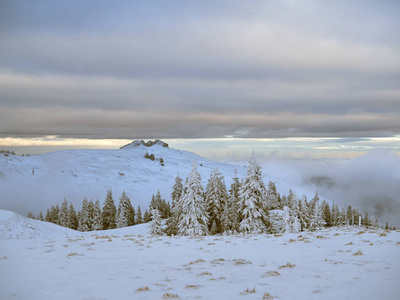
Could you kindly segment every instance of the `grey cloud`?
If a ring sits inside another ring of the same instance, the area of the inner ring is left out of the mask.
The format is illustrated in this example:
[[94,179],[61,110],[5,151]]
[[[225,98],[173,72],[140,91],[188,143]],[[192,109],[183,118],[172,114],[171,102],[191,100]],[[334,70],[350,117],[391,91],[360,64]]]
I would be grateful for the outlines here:
[[386,1],[380,8],[373,1],[365,4],[338,1],[321,4],[306,1],[299,4],[292,1],[259,1],[251,2],[233,1],[228,3],[179,1],[169,4],[160,0],[155,7],[146,1],[125,1],[120,3],[67,1],[60,8],[51,1],[45,1],[38,5],[35,1],[19,4],[15,1],[2,1],[0,12],[0,26],[5,29],[0,34],[0,129],[1,136],[37,136],[50,134],[75,137],[121,137],[156,138],[237,136],[246,137],[325,136],[345,137],[388,136],[399,134],[400,104],[400,58],[398,50],[398,31],[392,29],[400,24],[395,15],[396,2]]

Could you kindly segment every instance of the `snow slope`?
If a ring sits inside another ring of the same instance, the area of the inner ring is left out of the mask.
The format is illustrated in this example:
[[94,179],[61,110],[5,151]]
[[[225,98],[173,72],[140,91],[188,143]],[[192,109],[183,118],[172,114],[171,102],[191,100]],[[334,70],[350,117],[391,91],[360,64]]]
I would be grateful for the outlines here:
[[11,239],[49,238],[62,238],[71,236],[75,236],[79,234],[77,231],[50,223],[35,220],[24,217],[18,214],[13,212],[0,209],[0,240]]
[[48,238],[2,240],[0,250],[0,299],[171,299],[178,297],[182,299],[273,299],[277,297],[281,299],[400,299],[398,284],[400,277],[400,232],[367,231],[355,227],[285,235],[215,236],[197,238],[181,237],[146,237],[126,234],[122,231],[112,230],[95,235],[89,234],[73,238],[50,234]]
[[[119,199],[124,189],[134,205],[147,208],[153,194],[159,189],[164,198],[169,199],[174,180],[178,173],[183,179],[189,174],[193,159],[199,164],[199,171],[205,184],[212,170],[218,167],[226,177],[228,183],[234,175],[234,169],[238,168],[239,174],[243,174],[245,168],[211,161],[189,152],[172,149],[157,144],[150,147],[129,145],[119,150],[82,150],[58,151],[41,155],[26,157],[0,154],[0,207],[6,209],[25,214],[30,210],[34,213],[43,212],[53,204],[61,204],[65,196],[79,210],[84,197],[99,199],[102,204],[104,200],[108,189],[112,189],[115,202]],[[165,166],[161,166],[160,162],[144,158],[146,153],[154,154],[156,158],[163,158]]]
[[[99,199],[102,206],[108,189],[112,189],[115,202],[117,202],[124,189],[135,207],[147,208],[153,194],[159,189],[164,199],[169,200],[173,184],[178,173],[184,179],[190,172],[193,160],[197,162],[204,187],[211,173],[217,167],[224,176],[229,189],[236,168],[240,179],[246,175],[246,168],[242,165],[215,162],[186,151],[164,147],[160,143],[149,147],[135,144],[128,145],[118,150],[80,150],[58,151],[41,155],[26,157],[0,154],[0,208],[15,211],[26,216],[29,210],[36,214],[40,211],[44,212],[54,204],[61,204],[64,198],[73,203],[77,210],[81,209],[81,204],[84,197]],[[267,184],[269,180],[277,182],[278,190],[287,195],[289,188],[294,189],[300,197],[303,193],[311,198],[316,190],[298,185],[291,185],[289,179],[275,179],[273,170],[264,170],[264,179]],[[165,166],[161,166],[160,162],[144,158],[146,153],[153,154],[157,158],[163,158]]]

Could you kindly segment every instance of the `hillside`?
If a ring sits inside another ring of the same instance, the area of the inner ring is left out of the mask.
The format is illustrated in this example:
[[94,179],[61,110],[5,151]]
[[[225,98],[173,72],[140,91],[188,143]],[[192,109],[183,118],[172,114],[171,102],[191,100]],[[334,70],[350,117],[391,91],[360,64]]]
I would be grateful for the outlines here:
[[[0,154],[0,190],[2,194],[0,201],[1,208],[15,211],[24,215],[30,210],[35,214],[48,208],[54,204],[61,204],[64,197],[79,210],[84,197],[99,199],[102,205],[108,189],[112,190],[116,202],[124,189],[135,207],[140,206],[145,209],[150,202],[151,196],[159,190],[164,198],[169,200],[172,187],[178,172],[183,179],[187,176],[191,169],[192,160],[197,162],[204,187],[212,170],[218,168],[225,177],[226,183],[229,189],[236,168],[239,177],[244,177],[247,169],[242,165],[215,162],[187,151],[182,151],[170,148],[163,142],[147,143],[140,141],[136,141],[117,150],[80,150],[58,151],[40,155],[26,157]],[[304,193],[311,197],[315,190],[290,184],[290,178],[280,179],[274,178],[274,174],[268,170],[264,170],[264,180],[266,184],[269,180],[276,181],[279,191],[286,194],[291,187],[300,195]],[[153,154],[155,161],[145,157],[146,154]],[[162,157],[164,167],[160,161]]]

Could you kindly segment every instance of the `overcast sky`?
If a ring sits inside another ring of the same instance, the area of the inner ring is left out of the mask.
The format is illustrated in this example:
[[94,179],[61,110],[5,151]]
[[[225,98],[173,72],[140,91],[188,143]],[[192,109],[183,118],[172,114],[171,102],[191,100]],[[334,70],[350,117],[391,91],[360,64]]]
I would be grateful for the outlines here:
[[91,145],[90,140],[114,139],[107,146],[115,145],[118,139],[158,138],[175,141],[178,146],[191,141],[193,147],[206,147],[212,138],[214,145],[247,143],[275,147],[302,147],[315,150],[327,148],[362,152],[376,147],[400,151],[400,0],[330,1],[164,1],[27,1],[1,0],[0,5],[0,146],[56,146],[62,144]]

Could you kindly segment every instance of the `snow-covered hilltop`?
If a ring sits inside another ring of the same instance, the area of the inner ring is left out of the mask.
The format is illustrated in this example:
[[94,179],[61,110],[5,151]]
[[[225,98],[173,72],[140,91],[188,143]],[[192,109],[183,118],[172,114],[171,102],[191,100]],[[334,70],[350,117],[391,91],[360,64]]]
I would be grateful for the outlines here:
[[236,167],[239,176],[245,175],[245,167],[212,161],[192,153],[171,148],[161,141],[136,141],[117,150],[74,150],[58,151],[45,154],[25,157],[7,154],[0,154],[0,189],[1,193],[0,204],[1,208],[15,211],[24,215],[30,210],[35,214],[40,211],[44,211],[53,204],[62,203],[64,197],[79,209],[85,196],[94,200],[98,198],[102,204],[109,188],[118,200],[124,189],[135,207],[140,206],[147,207],[151,200],[151,196],[159,190],[164,198],[169,199],[174,180],[178,173],[184,178],[189,174],[193,160],[197,162],[202,179],[204,185],[213,169],[218,168],[225,177],[226,185],[230,184]]

